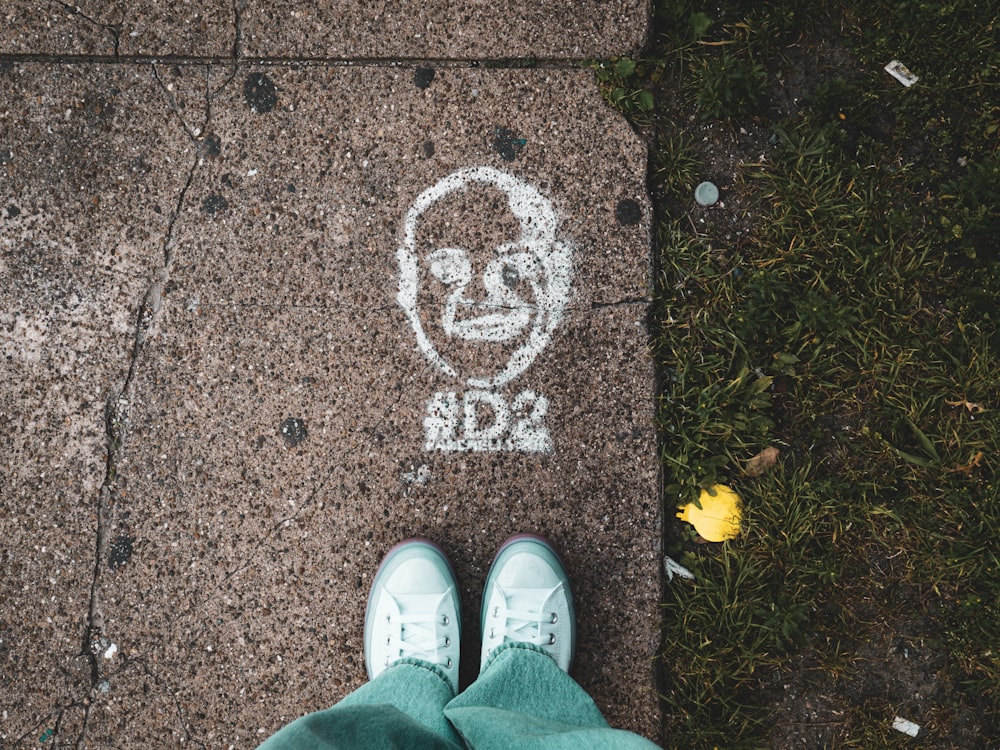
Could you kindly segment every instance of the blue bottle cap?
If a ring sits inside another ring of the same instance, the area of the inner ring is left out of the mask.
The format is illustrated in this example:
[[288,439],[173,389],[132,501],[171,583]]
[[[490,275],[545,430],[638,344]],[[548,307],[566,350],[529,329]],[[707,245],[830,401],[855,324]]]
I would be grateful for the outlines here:
[[695,190],[695,199],[698,204],[705,207],[714,205],[719,199],[719,191],[716,185],[711,182],[706,181],[699,184]]

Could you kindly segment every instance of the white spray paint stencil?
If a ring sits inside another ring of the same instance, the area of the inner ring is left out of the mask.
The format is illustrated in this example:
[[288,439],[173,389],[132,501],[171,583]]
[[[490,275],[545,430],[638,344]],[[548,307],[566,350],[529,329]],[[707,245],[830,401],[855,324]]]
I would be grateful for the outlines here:
[[[572,275],[571,248],[556,238],[558,219],[550,201],[529,184],[505,172],[488,167],[473,167],[452,173],[421,193],[405,216],[403,241],[397,252],[400,277],[397,299],[412,327],[422,354],[440,371],[470,389],[463,394],[436,392],[428,401],[425,425],[426,450],[507,450],[537,452],[551,452],[551,439],[543,422],[549,401],[530,390],[517,395],[510,404],[499,391],[528,369],[548,343],[569,299]],[[474,279],[475,260],[465,248],[439,247],[422,258],[417,249],[417,234],[422,215],[438,202],[455,194],[491,187],[503,193],[521,231],[517,242],[500,244],[486,261],[481,279]],[[421,280],[433,277],[449,291],[440,310],[440,328],[448,339],[474,346],[478,343],[506,343],[515,347],[505,362],[499,362],[486,374],[464,373],[443,355],[427,335],[417,306]],[[517,292],[517,282],[526,281],[533,299],[527,300]],[[472,299],[469,290],[474,286],[486,289],[484,299]]]

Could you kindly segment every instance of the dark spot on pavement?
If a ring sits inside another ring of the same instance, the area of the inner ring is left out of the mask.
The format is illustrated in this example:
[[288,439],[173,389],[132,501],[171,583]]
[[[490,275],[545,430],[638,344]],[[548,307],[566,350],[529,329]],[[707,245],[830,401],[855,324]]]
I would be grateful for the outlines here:
[[505,161],[512,162],[514,161],[527,142],[525,138],[519,138],[515,132],[507,128],[499,127],[495,129],[494,136],[493,147]]
[[213,133],[209,133],[199,145],[199,150],[201,154],[213,158],[218,157],[221,153],[221,138]]
[[16,218],[20,213],[20,208],[16,205],[12,204],[7,207],[6,213],[8,218]]
[[619,201],[615,210],[615,215],[619,224],[625,226],[638,224],[642,217],[642,211],[640,205],[633,199],[627,198]]
[[4,149],[0,149],[0,165],[4,165],[10,163],[13,159],[13,152],[9,150]]
[[304,421],[298,418],[290,417],[283,421],[279,427],[279,431],[285,443],[289,447],[294,447],[300,444],[307,436],[307,431]]
[[422,151],[425,158],[429,158],[433,156],[435,152],[435,146],[432,140],[426,140],[422,145]]
[[85,108],[86,112],[98,118],[99,121],[103,121],[113,117],[115,113],[115,108],[112,99],[104,97],[99,97],[92,101],[88,101]]
[[134,539],[130,536],[126,534],[120,534],[111,543],[109,550],[109,564],[112,570],[116,570],[128,563],[132,555]]
[[277,103],[277,94],[275,84],[266,74],[257,72],[249,75],[245,80],[243,89],[244,97],[251,109],[257,113],[267,113],[274,109]]
[[229,208],[228,203],[222,195],[218,194],[211,194],[202,201],[202,212],[209,215],[214,215],[225,211]]
[[8,73],[13,71],[14,65],[12,61],[0,61],[0,73]]
[[414,84],[421,89],[426,89],[431,85],[436,73],[435,68],[419,67],[414,70]]

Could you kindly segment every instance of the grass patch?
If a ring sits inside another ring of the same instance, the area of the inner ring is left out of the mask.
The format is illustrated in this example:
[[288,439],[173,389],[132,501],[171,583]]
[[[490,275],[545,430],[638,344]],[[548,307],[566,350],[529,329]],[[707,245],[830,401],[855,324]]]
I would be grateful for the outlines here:
[[[848,0],[819,4],[785,0],[751,4],[730,0],[710,13],[686,0],[659,0],[654,43],[642,59],[594,64],[606,97],[628,115],[652,142],[650,181],[658,213],[659,266],[650,331],[662,385],[659,410],[667,519],[702,488],[723,481],[738,490],[747,506],[742,537],[722,545],[699,544],[686,524],[668,524],[667,552],[697,575],[694,584],[674,581],[664,605],[663,693],[667,747],[903,747],[911,740],[889,728],[898,712],[922,725],[923,747],[986,747],[1000,745],[1000,499],[996,471],[1000,441],[1000,307],[998,104],[1000,57],[996,44],[997,3],[902,2],[874,4]],[[695,209],[689,193],[713,162],[711,140],[752,154],[730,165],[736,176],[725,191],[733,208]],[[746,476],[745,462],[769,445],[782,450],[779,466],[760,477]],[[907,90],[881,70],[890,59],[902,59],[921,79]],[[840,64],[797,75],[826,49]],[[731,232],[719,217],[732,218],[744,231]],[[746,145],[748,131],[762,134],[761,142]]]

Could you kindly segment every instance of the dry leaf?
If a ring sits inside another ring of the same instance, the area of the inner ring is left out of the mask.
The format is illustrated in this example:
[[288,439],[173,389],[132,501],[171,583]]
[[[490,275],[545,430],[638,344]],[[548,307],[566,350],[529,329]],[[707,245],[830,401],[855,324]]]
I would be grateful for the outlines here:
[[750,477],[756,477],[765,473],[776,465],[780,454],[780,450],[774,447],[767,447],[748,461],[744,470],[746,475]]
[[980,451],[975,454],[970,462],[966,465],[948,469],[946,470],[952,473],[961,473],[971,477],[972,471],[979,466],[983,458],[984,453]]
[[984,411],[983,407],[979,404],[970,402],[967,400],[958,400],[954,401],[945,401],[946,404],[957,407],[964,407],[971,413],[976,413]]

